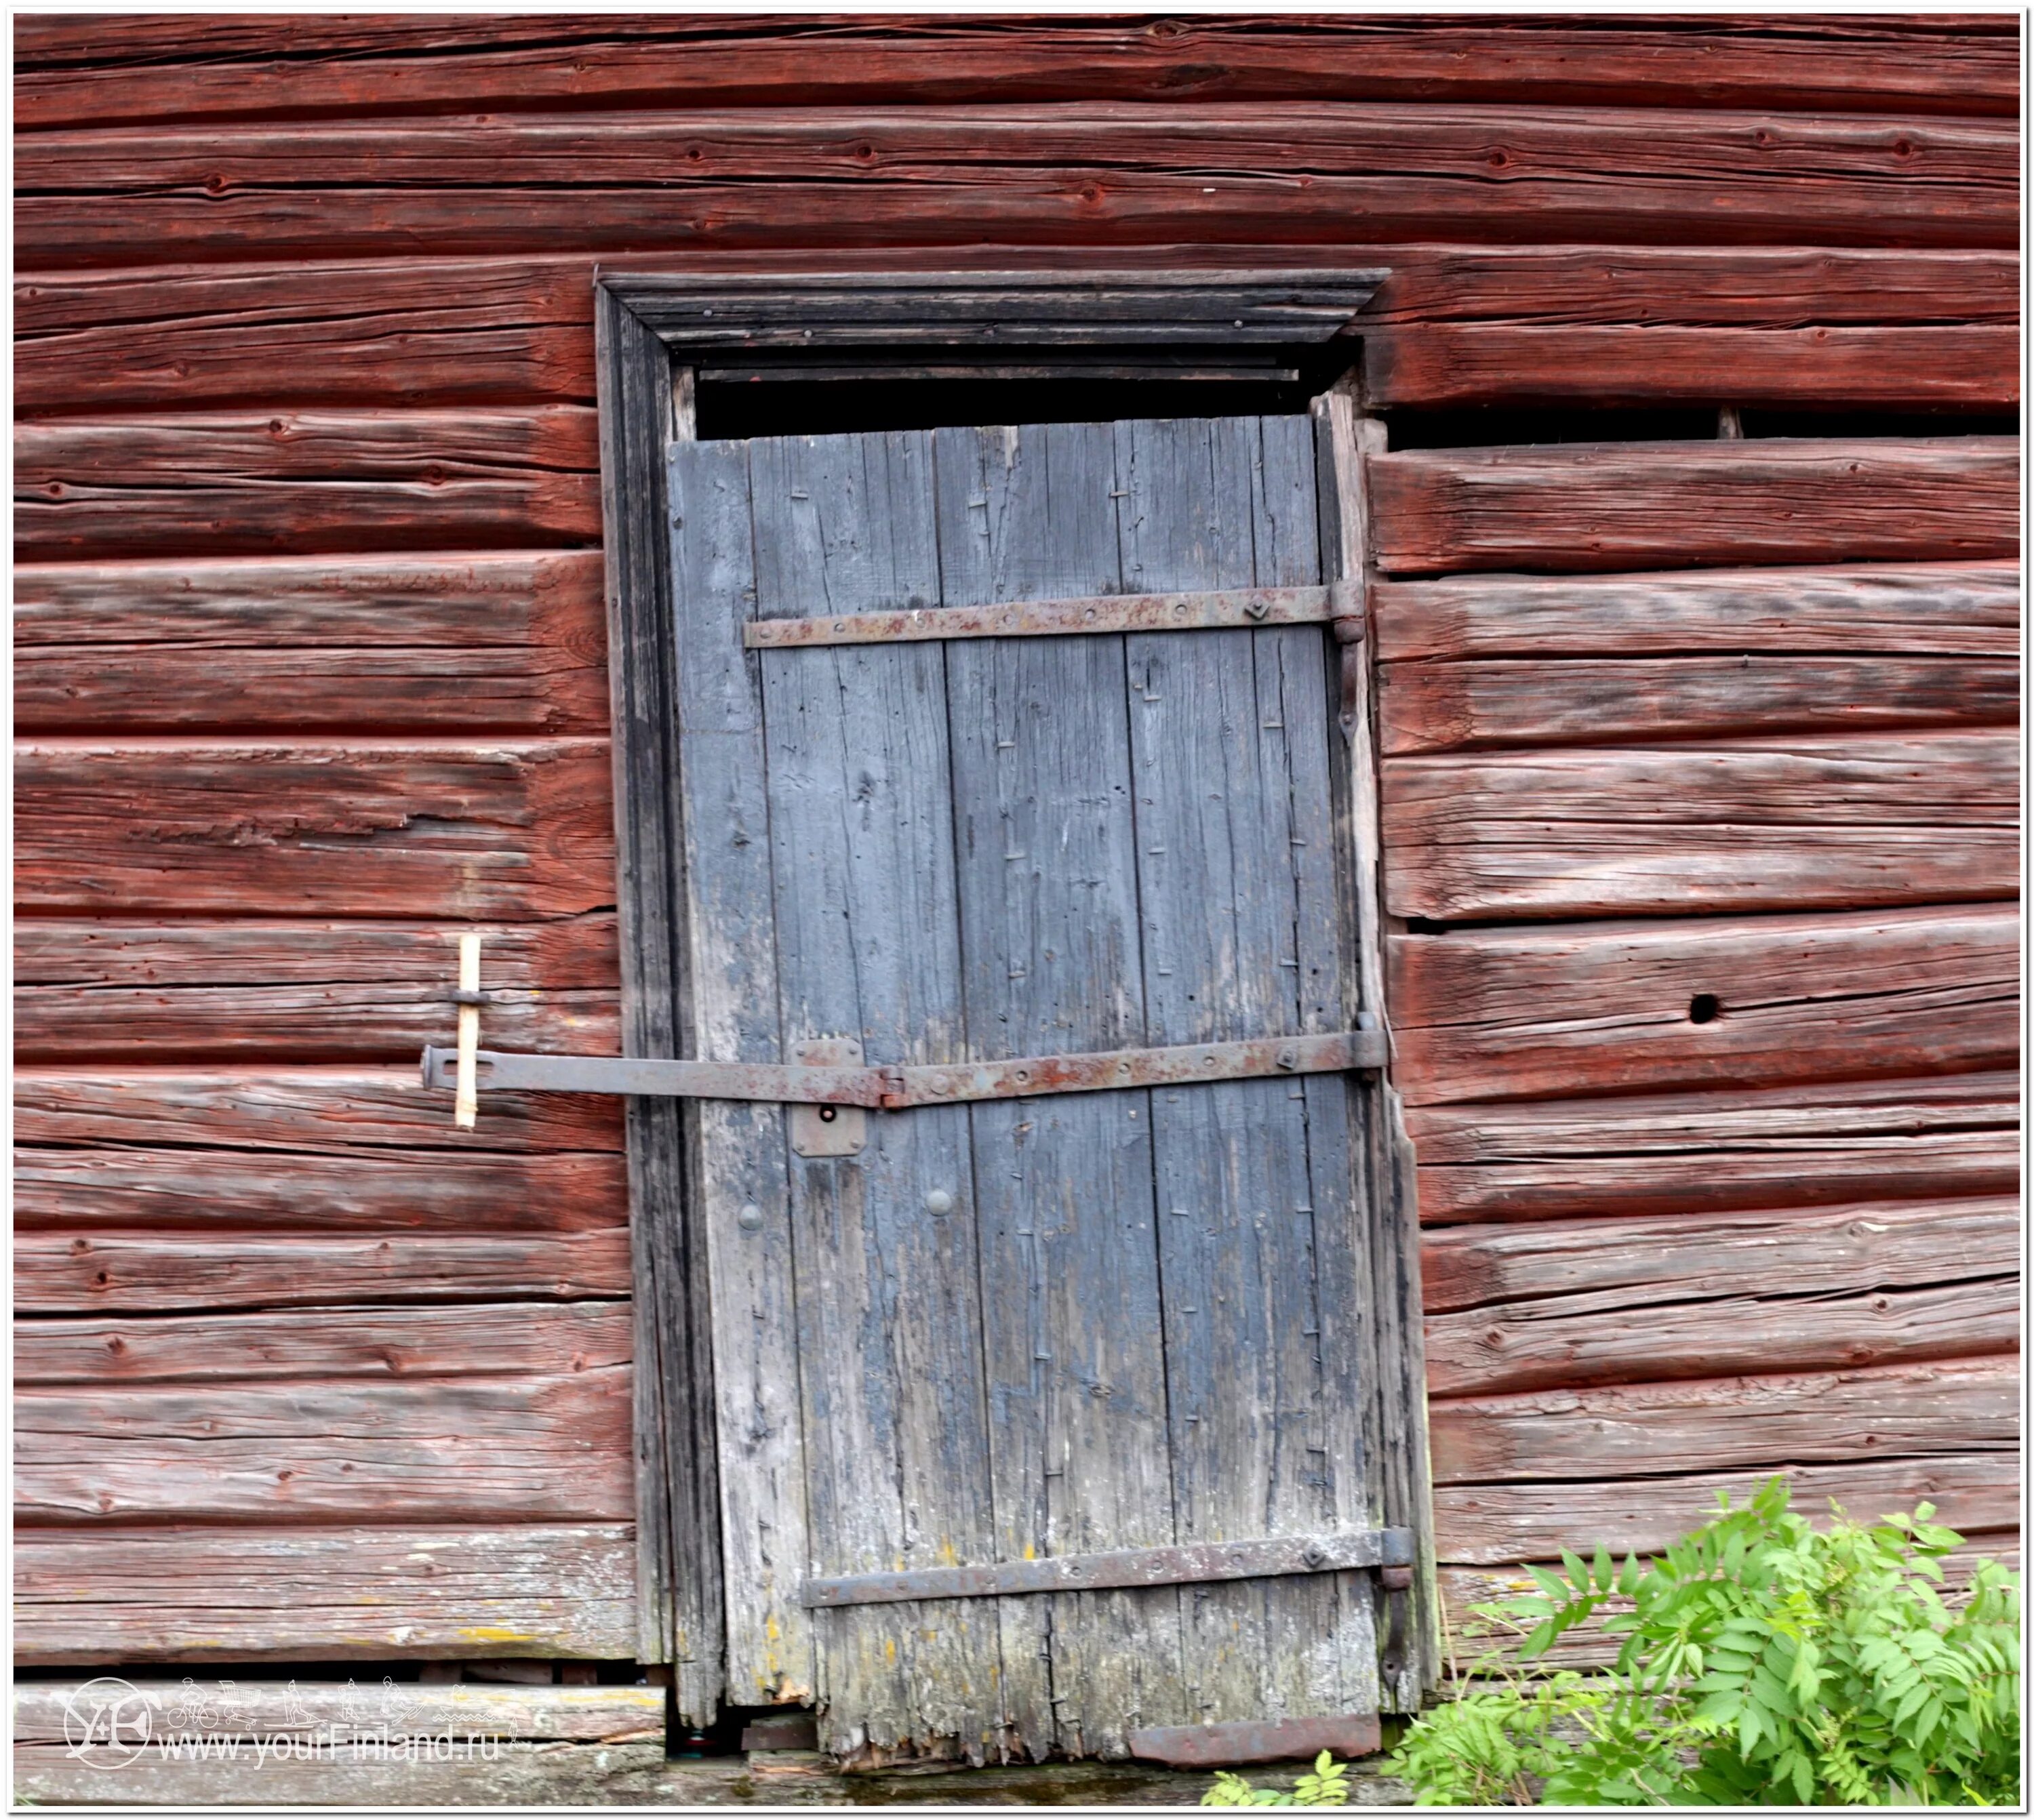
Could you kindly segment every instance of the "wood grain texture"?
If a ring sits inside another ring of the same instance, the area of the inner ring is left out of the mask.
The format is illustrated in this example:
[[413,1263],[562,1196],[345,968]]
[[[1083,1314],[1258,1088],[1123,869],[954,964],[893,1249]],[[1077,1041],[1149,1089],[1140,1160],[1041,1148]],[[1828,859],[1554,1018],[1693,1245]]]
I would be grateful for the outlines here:
[[[568,249],[606,255],[675,245],[748,249],[972,244],[988,219],[1005,243],[1246,242],[1260,238],[1270,211],[1291,245],[1443,237],[1467,241],[1777,243],[2006,249],[2015,244],[2015,139],[1994,123],[1905,121],[1892,137],[1878,123],[1826,115],[1779,133],[1759,117],[1625,114],[1582,124],[1447,109],[1268,109],[1229,122],[1207,110],[1190,125],[1121,111],[1084,119],[1079,110],[833,117],[809,113],[683,122],[651,116],[497,122],[485,152],[464,129],[432,121],[362,128],[284,125],[133,135],[112,152],[96,135],[34,135],[15,208],[18,258],[49,272],[140,264],[386,257],[393,247],[427,239],[451,254],[497,257]],[[93,179],[90,209],[53,183]],[[1191,167],[1213,156],[1222,181],[1203,184]],[[1909,168],[1925,164],[1935,182],[1912,182]]]
[[2008,437],[1859,440],[1776,438],[1709,444],[1633,443],[1402,452],[1374,456],[1368,466],[1381,568],[1402,575],[1499,569],[1601,571],[1798,562],[1972,560],[2010,556],[2017,550],[2019,493],[2017,441]]
[[2001,658],[2017,653],[2021,595],[2017,564],[1944,563],[1564,578],[1496,576],[1373,583],[1370,593],[1377,657],[1390,665],[1435,659],[1674,657],[1700,653],[1903,653]]
[[446,1152],[616,1151],[621,1149],[621,1107],[611,1096],[497,1092],[482,1095],[479,1125],[470,1133],[453,1126],[449,1095],[422,1088],[415,1064],[406,1067],[111,1068],[101,1065],[88,1069],[24,1069],[16,1077],[15,1137],[27,1144],[229,1145],[269,1153],[283,1152],[347,1156],[386,1147],[413,1152],[426,1148]]
[[[475,1734],[525,1742],[557,1739],[661,1742],[665,1731],[664,1690],[647,1686],[576,1687],[395,1683],[363,1692],[358,1684],[331,1681],[234,1683],[230,1691],[204,1686],[199,1698],[211,1704],[208,1726],[190,1715],[190,1695],[182,1682],[137,1677],[131,1684],[153,1710],[156,1737],[176,1737],[183,1728],[222,1739],[283,1739],[331,1745],[336,1729],[340,1737],[373,1736],[385,1725],[392,1732],[452,1734],[461,1742]],[[17,1695],[14,1716],[17,1743],[65,1743],[65,1718],[81,1690],[81,1681],[43,1680],[24,1687]]]
[[28,743],[17,752],[16,847],[19,902],[29,910],[140,912],[144,910],[482,917],[574,914],[613,904],[614,893],[607,744],[588,740],[486,744],[304,739],[276,746],[137,740]]
[[1760,1293],[1781,1298],[2010,1273],[2015,1249],[2017,1199],[2005,1196],[1940,1202],[1879,1201],[1815,1211],[1770,1211],[1676,1218],[1455,1227],[1427,1234],[1420,1250],[1429,1322],[1445,1313],[1496,1305],[1492,1320],[1572,1316],[1593,1308],[1630,1310],[1668,1301]]
[[1660,1552],[1716,1512],[1716,1493],[1724,1492],[1739,1507],[1777,1472],[1783,1471],[1792,1484],[1794,1508],[1819,1516],[1831,1500],[1861,1520],[1912,1511],[1923,1500],[1935,1504],[1938,1520],[1968,1535],[2018,1529],[2021,1519],[2020,1465],[2015,1453],[1986,1451],[1842,1463],[1762,1466],[1753,1470],[1569,1482],[1529,1481],[1435,1488],[1437,1547],[1443,1563],[1490,1564],[1556,1559],[1563,1548],[1590,1552],[1601,1543],[1616,1554]]
[[[2018,890],[2019,749],[2016,734],[2000,732],[1785,737],[1393,758],[1384,767],[1388,905],[1396,913],[1442,921],[1822,908],[2009,898]],[[1605,709],[1608,723],[1667,712],[1636,702]],[[1823,662],[1803,661],[1803,680]],[[1942,659],[1951,671],[1973,666]]]
[[1430,407],[1498,403],[1633,404],[1728,399],[1746,404],[1797,404],[1818,407],[2011,410],[2019,401],[2018,331],[2008,326],[1817,327],[1781,329],[1664,326],[1575,328],[1495,323],[1470,325],[1420,325],[1367,331],[1363,365],[1367,395],[1379,407]]
[[[569,1232],[619,1229],[628,1225],[629,1204],[622,1165],[611,1152],[505,1154],[426,1149],[293,1154],[283,1166],[272,1152],[124,1144],[109,1148],[24,1148],[17,1153],[13,1182],[17,1227],[24,1231],[51,1227],[67,1234],[103,1229],[250,1234]],[[340,1099],[349,1099],[359,1080],[339,1077]],[[171,1128],[162,1135],[195,1143],[201,1134]],[[411,1141],[429,1141],[420,1128]]]
[[[1781,916],[1398,936],[1389,948],[1399,1083],[1409,1103],[1565,1095],[1646,1088],[1738,1086],[2010,1066],[2017,1055],[2017,915],[2010,907],[1831,916]],[[1715,1001],[1708,1021],[1695,1021],[1706,999]]]
[[[813,1567],[830,1574],[994,1559],[989,1396],[981,1364],[983,1291],[968,1204],[968,1111],[931,1107],[880,1133],[857,1159],[793,1160],[785,1215],[795,1273],[795,1324],[756,1330],[764,1346],[796,1356],[804,1399],[804,1507]],[[873,1062],[916,1063],[951,1058],[964,1020],[955,899],[955,816],[942,649],[918,644],[764,653],[760,668],[762,758],[767,781],[779,1014],[787,1043],[845,1033]],[[747,448],[758,618],[794,616],[820,599],[846,612],[940,597],[933,435],[911,432],[760,440]],[[816,1613],[812,1619],[822,1747],[841,1758],[867,1748],[983,1760],[1003,1755],[1002,1650],[994,1604],[968,1601]],[[928,1218],[925,1195],[941,1188],[957,1205],[948,1218]]]
[[1504,1481],[1586,1481],[1655,1473],[1664,1461],[1685,1472],[1725,1472],[1775,1463],[1849,1463],[1916,1455],[2013,1451],[2018,1447],[2019,1358],[2011,1355],[1856,1371],[1765,1375],[1435,1400],[1429,1411],[1436,1485]]
[[[1991,1353],[2017,1343],[2021,1322],[2017,1241],[2008,1241],[1987,1262],[1998,1275],[1979,1282],[1920,1289],[1879,1290],[1799,1299],[1747,1291],[1631,1311],[1618,1308],[1610,1298],[1550,1298],[1548,1302],[1432,1317],[1426,1332],[1430,1389],[1435,1393],[1469,1394],[1709,1376],[1721,1372],[1856,1366]],[[1943,1267],[1942,1275],[1971,1268],[1968,1257]]]
[[1493,658],[1394,663],[1383,669],[1379,710],[1383,750],[1393,756],[1470,748],[1794,732],[1866,732],[1905,727],[2013,725],[2019,713],[2019,665],[2010,657],[1961,655],[1754,655]]
[[403,1655],[461,1658],[532,1655],[628,1658],[633,1644],[632,1541],[626,1523],[501,1525],[484,1519],[445,1527],[178,1526],[77,1531],[25,1527],[15,1537],[15,1640],[19,1658],[31,1664],[365,1659]]
[[392,643],[437,649],[546,651],[595,667],[603,660],[602,558],[598,552],[507,552],[440,556],[374,554],[351,556],[25,564],[15,571],[14,635],[17,649],[105,645],[221,650],[348,648]]
[[71,418],[21,421],[15,429],[16,555],[27,560],[227,555],[594,543],[600,535],[593,411],[555,406],[453,410],[211,412],[149,418]]
[[546,1308],[500,1302],[460,1306],[158,1316],[144,1319],[41,1318],[16,1324],[13,1356],[17,1382],[24,1384],[82,1384],[107,1387],[159,1380],[202,1381],[356,1378],[386,1381],[478,1375],[510,1377],[559,1376],[631,1362],[630,1312],[614,1301]]
[[628,1520],[632,1510],[629,1369],[611,1365],[568,1376],[509,1381],[458,1377],[385,1384],[349,1380],[296,1380],[280,1386],[25,1390],[16,1399],[16,1516],[21,1523],[68,1526],[137,1520],[187,1522],[527,1522]]
[[1774,1081],[1750,1089],[1409,1107],[1408,1122],[1419,1153],[1421,1215],[1431,1224],[1721,1213],[1833,1204],[1901,1196],[1920,1200],[2009,1193],[2017,1187],[2018,1077],[2011,1072],[1979,1072],[1931,1078],[1803,1085]]
[[591,1297],[626,1297],[630,1287],[626,1230],[616,1228],[561,1234],[388,1234],[337,1238],[297,1232],[193,1235],[22,1234],[16,1242],[14,1272],[16,1307],[26,1313],[51,1313],[99,1309],[126,1312],[217,1307],[287,1307],[355,1302],[433,1301],[500,1297],[565,1301]]
[[526,20],[370,19],[152,21],[114,49],[61,16],[23,25],[20,127],[201,116],[529,106],[655,106],[680,84],[690,96],[725,105],[1016,101],[1071,97],[1174,102],[1312,98],[1751,107],[2011,115],[2018,101],[2017,63],[1993,21],[1709,21],[1699,26],[1628,22],[1613,32],[1578,21],[1437,22],[1193,17],[1155,21],[958,20],[951,16],[775,22],[531,17]]
[[307,273],[299,269],[123,272],[24,279],[17,286],[16,403],[23,414],[193,409],[302,403],[420,406],[592,403],[594,396],[591,277],[585,260],[471,261],[452,268],[436,259],[364,262]]

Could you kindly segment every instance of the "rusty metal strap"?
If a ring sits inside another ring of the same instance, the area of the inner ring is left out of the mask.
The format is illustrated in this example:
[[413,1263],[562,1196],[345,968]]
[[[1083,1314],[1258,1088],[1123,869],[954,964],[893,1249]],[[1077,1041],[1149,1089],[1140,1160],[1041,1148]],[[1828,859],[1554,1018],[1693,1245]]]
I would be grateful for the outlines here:
[[1333,585],[1088,597],[748,622],[742,629],[745,646],[755,649],[1017,636],[1219,629],[1334,622],[1360,625],[1360,597],[1354,586],[1340,582]]
[[1413,1532],[1394,1527],[1314,1537],[1289,1537],[1149,1548],[1014,1561],[1000,1563],[809,1578],[800,1589],[801,1603],[812,1608],[883,1603],[1194,1583],[1408,1565],[1414,1560]]
[[[1384,1032],[1369,1028],[1332,1034],[1013,1059],[1002,1062],[908,1066],[827,1066],[547,1055],[480,1050],[476,1055],[478,1085],[485,1089],[690,1097],[797,1104],[833,1104],[896,1110],[924,1105],[1382,1068],[1387,1060]],[[430,1047],[422,1052],[422,1078],[426,1088],[452,1085],[456,1058],[452,1050]]]

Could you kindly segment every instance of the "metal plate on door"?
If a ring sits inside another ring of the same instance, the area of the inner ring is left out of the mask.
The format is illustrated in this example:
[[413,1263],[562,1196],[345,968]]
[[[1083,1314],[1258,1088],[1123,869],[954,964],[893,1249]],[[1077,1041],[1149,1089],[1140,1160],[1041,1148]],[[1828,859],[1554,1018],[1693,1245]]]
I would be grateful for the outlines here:
[[[792,1148],[797,1155],[808,1158],[836,1158],[858,1155],[866,1145],[867,1114],[862,1107],[844,1105],[794,1104],[790,1107],[789,1123]],[[863,1060],[862,1047],[858,1039],[844,1036],[809,1039],[793,1046],[792,1061],[805,1066],[859,1067]]]

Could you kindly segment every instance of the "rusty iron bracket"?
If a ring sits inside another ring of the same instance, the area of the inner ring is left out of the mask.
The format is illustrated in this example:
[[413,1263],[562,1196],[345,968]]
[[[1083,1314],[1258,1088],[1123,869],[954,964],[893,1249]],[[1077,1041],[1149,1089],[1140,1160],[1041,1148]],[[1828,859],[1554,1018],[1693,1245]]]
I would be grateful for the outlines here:
[[1184,1584],[1400,1566],[1413,1560],[1414,1540],[1410,1529],[1390,1528],[1314,1537],[1298,1536],[1158,1547],[1019,1560],[993,1564],[808,1578],[800,1589],[800,1602],[811,1608],[906,1601]]
[[1361,609],[1359,590],[1338,582],[1330,585],[1072,597],[748,622],[743,627],[743,642],[749,650],[981,638],[1222,629],[1330,623],[1338,627]]
[[[1356,1030],[1327,1034],[979,1062],[895,1066],[722,1062],[669,1059],[578,1057],[480,1050],[474,1056],[479,1083],[490,1089],[685,1097],[888,1110],[1079,1092],[1126,1089],[1383,1068],[1387,1062],[1387,1037],[1367,1012]],[[427,1089],[452,1085],[456,1071],[454,1051],[432,1046],[422,1051],[422,1080]]]

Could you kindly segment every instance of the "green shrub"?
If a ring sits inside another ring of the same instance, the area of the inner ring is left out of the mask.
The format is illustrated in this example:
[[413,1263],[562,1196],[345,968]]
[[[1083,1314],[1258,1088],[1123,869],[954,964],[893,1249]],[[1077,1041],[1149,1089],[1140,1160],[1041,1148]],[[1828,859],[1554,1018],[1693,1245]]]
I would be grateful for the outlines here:
[[1218,1772],[1213,1786],[1203,1795],[1201,1805],[1213,1807],[1338,1807],[1348,1804],[1349,1794],[1346,1765],[1337,1764],[1330,1751],[1323,1751],[1316,1758],[1312,1771],[1300,1774],[1291,1792],[1255,1788],[1244,1777],[1229,1771]]
[[1420,1720],[1384,1767],[1409,1781],[1422,1805],[1543,1800],[1559,1804],[1998,1804],[2018,1801],[2019,1578],[1993,1563],[1981,1563],[1963,1597],[1945,1601],[1939,1559],[1962,1539],[1931,1522],[1932,1506],[1867,1526],[1837,1518],[1823,1531],[1789,1508],[1786,1482],[1776,1477],[1739,1511],[1720,1497],[1720,1515],[1649,1563],[1563,1556],[1564,1574],[1534,1567],[1540,1595],[1478,1608],[1485,1624],[1522,1635],[1521,1660],[1542,1657],[1563,1634],[1593,1619],[1623,1640],[1613,1671],[1596,1683],[1570,1674],[1469,1694]]

